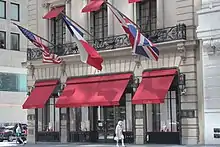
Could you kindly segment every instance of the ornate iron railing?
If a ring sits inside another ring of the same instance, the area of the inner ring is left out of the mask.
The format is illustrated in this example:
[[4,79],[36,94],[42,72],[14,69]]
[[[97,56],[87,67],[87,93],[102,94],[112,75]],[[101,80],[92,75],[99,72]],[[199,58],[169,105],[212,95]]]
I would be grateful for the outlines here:
[[[156,43],[171,41],[175,40],[186,39],[186,25],[184,24],[180,24],[175,26],[162,29],[158,29],[154,31],[148,32],[143,32],[143,34],[153,42]],[[126,34],[115,36],[103,38],[101,39],[91,40],[87,41],[95,47],[98,51],[103,50],[110,50],[130,46],[130,43]],[[49,47],[51,52],[56,54],[60,56],[63,56],[73,54],[79,54],[77,46],[75,42],[71,43],[69,43],[57,45],[52,47]],[[38,48],[28,48],[27,51],[27,59],[28,61],[37,59],[42,58],[42,53],[40,49]]]

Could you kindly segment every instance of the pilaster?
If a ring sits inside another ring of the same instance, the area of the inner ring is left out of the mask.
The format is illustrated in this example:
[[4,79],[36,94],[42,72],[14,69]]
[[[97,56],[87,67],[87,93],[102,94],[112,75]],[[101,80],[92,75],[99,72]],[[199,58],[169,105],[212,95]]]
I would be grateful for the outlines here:
[[59,109],[61,110],[60,118],[61,116],[60,120],[60,124],[61,122],[60,127],[61,127],[60,130],[61,135],[59,136],[61,136],[60,141],[62,143],[67,143],[68,139],[67,135],[68,137],[67,124],[67,108],[63,108]]

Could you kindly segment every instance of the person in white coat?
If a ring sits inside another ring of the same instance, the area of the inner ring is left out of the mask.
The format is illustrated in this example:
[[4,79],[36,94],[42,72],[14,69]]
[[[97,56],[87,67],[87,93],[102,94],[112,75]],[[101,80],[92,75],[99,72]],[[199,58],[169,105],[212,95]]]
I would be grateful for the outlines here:
[[118,145],[120,139],[122,143],[122,146],[125,146],[124,143],[123,126],[123,122],[121,121],[119,121],[116,127],[115,131],[115,135],[114,139],[116,142],[116,146],[119,147],[119,143]]

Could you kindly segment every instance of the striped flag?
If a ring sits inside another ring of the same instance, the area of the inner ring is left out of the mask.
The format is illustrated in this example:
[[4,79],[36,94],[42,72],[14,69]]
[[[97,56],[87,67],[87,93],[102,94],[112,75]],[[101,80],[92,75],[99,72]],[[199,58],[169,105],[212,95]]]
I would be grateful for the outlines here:
[[139,29],[135,26],[136,25],[127,18],[123,16],[121,12],[113,7],[114,6],[108,5],[110,9],[115,16],[119,21],[121,24],[125,32],[128,34],[130,43],[131,43],[133,49],[133,53],[136,54],[146,57],[150,59],[155,60],[157,61],[159,57],[159,51],[155,45],[148,39],[140,33]]
[[42,50],[43,62],[44,63],[50,63],[59,64],[63,61],[62,60],[58,55],[51,53],[50,54],[49,48],[45,45],[43,44],[42,39],[34,34],[30,31],[16,24],[15,24],[24,35],[31,41],[34,45]]
[[94,67],[99,70],[102,70],[102,65],[103,59],[95,49],[83,38],[83,33],[75,26],[65,17],[67,16],[63,16],[63,20],[65,23],[70,32],[74,38],[78,48],[80,54],[80,58],[83,63],[86,63]]

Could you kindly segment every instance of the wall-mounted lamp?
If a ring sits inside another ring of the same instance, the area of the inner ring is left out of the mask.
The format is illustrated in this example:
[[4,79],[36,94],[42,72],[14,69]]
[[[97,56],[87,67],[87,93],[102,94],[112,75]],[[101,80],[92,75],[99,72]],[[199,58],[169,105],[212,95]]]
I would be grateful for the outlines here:
[[34,88],[34,86],[32,86],[28,88],[27,96],[30,96],[31,93]]
[[140,82],[140,81],[139,77],[134,77],[131,83],[131,87],[133,88],[137,88],[139,86]]
[[181,95],[185,95],[186,93],[186,87],[185,89],[186,85],[185,87],[186,83],[186,78],[185,74],[181,73],[179,75],[179,85],[180,93]]
[[66,84],[64,83],[60,83],[60,86],[58,87],[60,87],[58,91],[57,95],[60,96],[66,86]]

